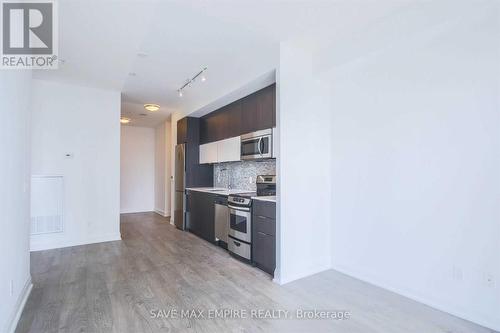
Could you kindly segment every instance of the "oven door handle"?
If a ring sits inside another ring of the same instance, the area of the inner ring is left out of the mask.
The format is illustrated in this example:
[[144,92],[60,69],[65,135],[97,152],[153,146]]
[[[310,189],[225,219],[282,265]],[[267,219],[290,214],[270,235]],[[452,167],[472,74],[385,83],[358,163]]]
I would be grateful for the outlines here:
[[236,207],[228,204],[227,208],[228,207],[230,209],[236,210],[238,211],[242,211],[249,212],[250,210],[250,208],[240,207]]

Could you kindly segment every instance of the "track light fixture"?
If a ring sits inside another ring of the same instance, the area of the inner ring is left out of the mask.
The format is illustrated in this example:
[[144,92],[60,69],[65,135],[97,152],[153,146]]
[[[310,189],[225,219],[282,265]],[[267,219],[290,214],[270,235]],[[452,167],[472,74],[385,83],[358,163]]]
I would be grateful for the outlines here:
[[206,81],[206,77],[204,72],[207,70],[207,67],[204,67],[204,68],[191,78],[186,80],[186,83],[177,90],[179,97],[182,97],[183,95],[183,90],[188,87],[191,87],[194,82],[199,78],[202,82],[205,82]]

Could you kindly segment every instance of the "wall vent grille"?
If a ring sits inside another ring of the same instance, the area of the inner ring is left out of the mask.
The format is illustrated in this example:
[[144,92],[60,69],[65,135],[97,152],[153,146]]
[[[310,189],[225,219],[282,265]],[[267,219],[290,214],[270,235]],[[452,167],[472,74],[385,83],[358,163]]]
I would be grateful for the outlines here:
[[54,233],[63,231],[62,219],[62,215],[57,215],[53,216],[37,216],[31,218],[31,233],[32,235],[48,233]]
[[33,176],[31,183],[31,235],[63,232],[63,176]]

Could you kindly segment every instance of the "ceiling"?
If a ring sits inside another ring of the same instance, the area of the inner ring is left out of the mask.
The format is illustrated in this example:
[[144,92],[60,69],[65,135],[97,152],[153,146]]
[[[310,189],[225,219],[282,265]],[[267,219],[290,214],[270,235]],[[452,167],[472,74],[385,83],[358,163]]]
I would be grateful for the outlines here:
[[[403,1],[327,1],[301,0],[231,1],[171,0],[167,1],[101,0],[60,0],[59,5],[59,33],[60,58],[65,60],[59,70],[35,72],[34,77],[39,79],[54,80],[88,86],[122,91],[122,114],[132,118],[131,125],[152,127],[162,122],[173,112],[200,115],[209,112],[242,94],[254,91],[268,83],[279,63],[279,43],[293,38],[306,38],[311,43],[322,44],[326,31],[330,40],[358,28],[402,5]],[[177,89],[204,67],[208,67],[205,82],[198,81],[186,89],[182,98],[178,96]],[[154,103],[162,105],[160,111],[153,113],[145,111],[142,106],[146,103]]]

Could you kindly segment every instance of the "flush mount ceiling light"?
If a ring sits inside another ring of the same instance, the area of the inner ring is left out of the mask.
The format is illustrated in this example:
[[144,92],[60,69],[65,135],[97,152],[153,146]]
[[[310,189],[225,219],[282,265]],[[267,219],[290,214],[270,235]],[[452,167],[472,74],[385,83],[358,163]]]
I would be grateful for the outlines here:
[[198,79],[199,79],[203,82],[206,81],[205,71],[207,70],[207,67],[204,67],[204,68],[191,78],[186,80],[186,83],[177,90],[179,97],[182,97],[183,95],[183,90],[188,87],[191,87],[194,82]]
[[157,104],[144,104],[144,108],[149,111],[151,112],[155,112],[159,110],[160,108],[161,107]]
[[126,124],[130,123],[131,119],[126,117],[121,117],[120,119],[120,123],[122,124]]

